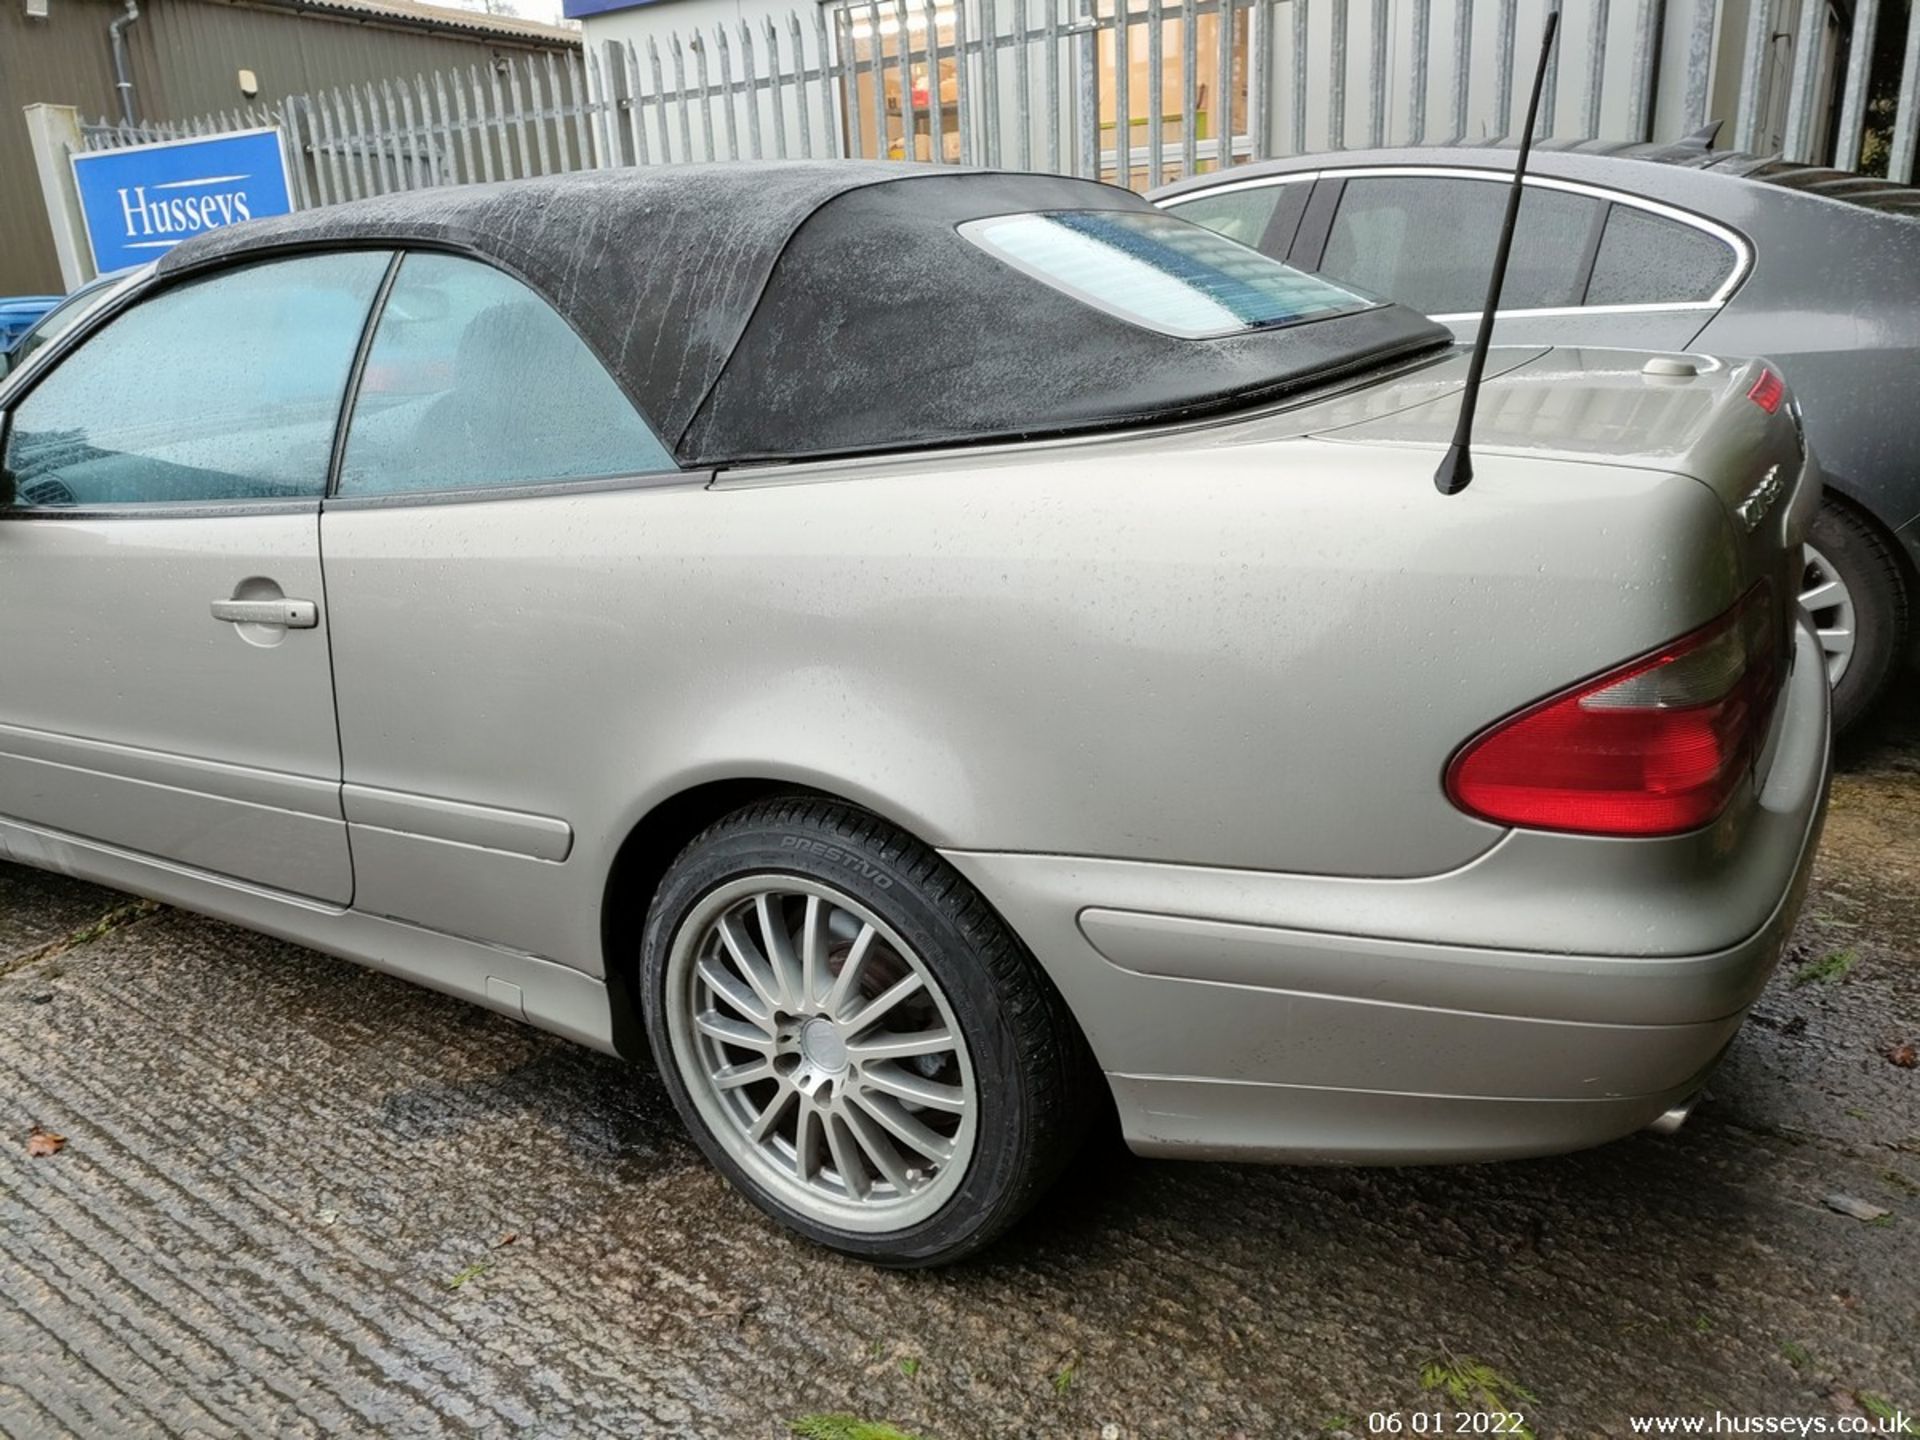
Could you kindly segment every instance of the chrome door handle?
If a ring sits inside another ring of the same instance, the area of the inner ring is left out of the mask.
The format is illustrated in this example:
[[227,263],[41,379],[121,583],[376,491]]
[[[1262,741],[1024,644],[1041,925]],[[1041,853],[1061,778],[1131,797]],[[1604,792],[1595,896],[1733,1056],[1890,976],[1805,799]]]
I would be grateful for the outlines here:
[[287,599],[261,600],[228,600],[211,601],[211,614],[216,620],[237,624],[250,624],[295,629],[312,629],[319,625],[318,603],[309,600]]

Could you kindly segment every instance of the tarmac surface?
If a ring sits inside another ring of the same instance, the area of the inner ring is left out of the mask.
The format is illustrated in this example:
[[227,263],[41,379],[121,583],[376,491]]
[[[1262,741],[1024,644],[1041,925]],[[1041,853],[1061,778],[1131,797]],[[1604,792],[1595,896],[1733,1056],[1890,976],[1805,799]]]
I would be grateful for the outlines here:
[[[1419,1414],[1516,1410],[1534,1436],[1629,1434],[1633,1415],[1823,1416],[1831,1433],[1892,1407],[1920,1411],[1920,1071],[1897,1063],[1920,1038],[1920,704],[1854,747],[1840,776],[1813,891],[1792,950],[1687,1128],[1556,1160],[1432,1170],[1311,1170],[1147,1163],[1098,1145],[1036,1216],[980,1261],[932,1275],[881,1273],[784,1237],[705,1167],[652,1077],[469,1006],[286,944],[51,876],[0,865],[0,1432],[9,1435],[785,1436],[798,1417],[841,1411],[932,1440],[994,1436],[1183,1437],[1435,1433]],[[30,1155],[32,1126],[67,1137],[58,1154]]]

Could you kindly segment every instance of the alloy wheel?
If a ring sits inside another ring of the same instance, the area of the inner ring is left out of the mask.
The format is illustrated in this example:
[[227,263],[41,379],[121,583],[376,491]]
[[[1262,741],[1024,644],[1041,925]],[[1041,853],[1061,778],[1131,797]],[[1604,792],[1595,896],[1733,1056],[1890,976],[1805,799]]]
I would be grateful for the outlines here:
[[1857,630],[1856,611],[1851,593],[1837,568],[1812,544],[1805,545],[1805,563],[1799,601],[1812,617],[1824,656],[1830,685],[1838,685],[1853,656]]
[[978,1095],[971,1057],[946,997],[927,964],[875,912],[836,888],[797,876],[755,875],[720,886],[701,899],[673,937],[666,973],[667,1018],[675,1065],[699,1114],[718,1141],[754,1178],[785,1202],[827,1225],[870,1232],[899,1230],[933,1216],[951,1198],[965,1176],[978,1128]]

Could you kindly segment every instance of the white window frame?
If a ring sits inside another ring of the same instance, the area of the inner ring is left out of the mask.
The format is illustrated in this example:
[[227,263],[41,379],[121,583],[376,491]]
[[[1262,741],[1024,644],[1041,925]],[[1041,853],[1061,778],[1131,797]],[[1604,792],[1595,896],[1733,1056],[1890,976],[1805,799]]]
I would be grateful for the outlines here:
[[[1707,300],[1503,309],[1497,312],[1500,317],[1523,318],[1718,310],[1738,291],[1753,266],[1752,245],[1738,231],[1679,207],[1591,183],[1529,173],[1525,178],[1526,185],[1572,193],[1633,208],[1687,226],[1723,244],[1733,254],[1734,264],[1715,291]],[[1509,184],[1511,177],[1499,171],[1477,167],[1362,165],[1347,167],[1333,166],[1275,176],[1263,176],[1185,191],[1155,202],[1163,208],[1237,191],[1329,179],[1386,178],[1427,178],[1464,179],[1494,184]],[[1430,319],[1445,323],[1479,318],[1480,310],[1432,315]]]

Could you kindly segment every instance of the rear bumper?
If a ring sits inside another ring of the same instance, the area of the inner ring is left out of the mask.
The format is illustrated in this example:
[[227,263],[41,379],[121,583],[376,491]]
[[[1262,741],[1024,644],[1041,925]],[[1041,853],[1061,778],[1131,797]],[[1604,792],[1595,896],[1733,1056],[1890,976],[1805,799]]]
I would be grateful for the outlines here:
[[1816,641],[1803,623],[1760,794],[1707,831],[1663,841],[1617,841],[1511,831],[1466,867],[1417,881],[1314,877],[1048,856],[948,853],[1027,941],[1071,1005],[1111,1083],[1129,1143],[1143,1153],[1241,1159],[1399,1163],[1502,1158],[1579,1149],[1637,1130],[1695,1091],[1732,1040],[1778,959],[1803,897],[1824,812],[1828,778],[1828,694]]

